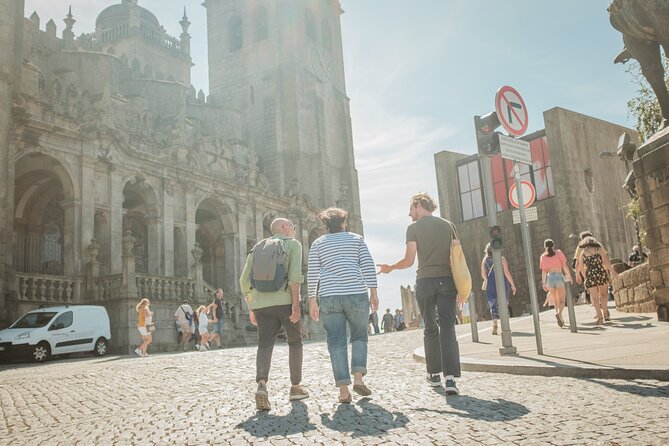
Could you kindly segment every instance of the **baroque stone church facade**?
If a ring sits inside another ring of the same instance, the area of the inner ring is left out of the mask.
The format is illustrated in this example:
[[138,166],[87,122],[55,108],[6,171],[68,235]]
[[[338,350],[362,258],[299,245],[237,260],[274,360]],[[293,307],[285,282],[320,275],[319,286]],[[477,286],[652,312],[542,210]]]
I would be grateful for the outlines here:
[[206,0],[210,90],[209,96],[191,86],[190,23],[184,10],[179,38],[168,35],[153,13],[132,0],[110,5],[98,15],[94,31],[75,36],[73,10],[68,11],[60,37],[52,20],[42,28],[37,12],[25,19],[23,0],[0,0],[0,183],[0,327],[6,326],[26,311],[41,305],[103,304],[111,315],[113,351],[128,352],[138,339],[134,306],[142,296],[151,299],[158,327],[154,342],[157,349],[174,348],[173,314],[180,303],[207,304],[215,287],[225,290],[226,319],[224,337],[227,344],[239,344],[255,338],[247,333],[247,311],[237,283],[247,252],[255,242],[269,235],[269,222],[281,215],[294,220],[306,260],[310,243],[323,233],[315,215],[321,208],[337,205],[350,211],[352,230],[362,232],[357,175],[354,163],[348,98],[345,89],[338,0],[291,0],[272,3],[260,0]]

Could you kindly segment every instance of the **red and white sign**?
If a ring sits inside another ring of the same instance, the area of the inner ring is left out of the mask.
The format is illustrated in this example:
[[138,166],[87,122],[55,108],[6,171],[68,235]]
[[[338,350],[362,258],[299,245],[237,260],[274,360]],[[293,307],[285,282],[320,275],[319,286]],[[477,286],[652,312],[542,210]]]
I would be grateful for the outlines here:
[[528,125],[528,113],[524,101],[518,92],[513,88],[509,86],[503,86],[497,92],[495,100],[496,111],[501,124],[512,136],[521,136],[527,131]]
[[[524,205],[522,207],[527,208],[535,201],[536,197],[536,192],[534,187],[531,182],[524,180],[520,181],[522,192]],[[514,182],[509,189],[509,200],[512,206],[519,209],[518,196],[516,188],[516,183]]]

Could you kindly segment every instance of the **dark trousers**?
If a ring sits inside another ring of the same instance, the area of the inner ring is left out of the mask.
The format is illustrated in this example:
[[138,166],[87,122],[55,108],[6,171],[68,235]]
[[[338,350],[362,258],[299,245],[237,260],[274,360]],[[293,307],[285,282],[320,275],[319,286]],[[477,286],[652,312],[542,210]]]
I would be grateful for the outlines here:
[[424,344],[427,373],[432,374],[452,375],[458,378],[461,374],[459,348],[455,330],[456,318],[456,298],[457,292],[452,277],[438,277],[434,278],[421,278],[416,280],[416,297],[424,322]]
[[302,376],[303,348],[300,326],[300,322],[291,323],[289,319],[292,311],[291,304],[268,307],[254,310],[258,331],[258,345],[256,361],[256,382],[263,381],[268,381],[273,349],[278,335],[282,326],[285,331],[289,350],[289,364],[291,384],[295,385],[300,384]]

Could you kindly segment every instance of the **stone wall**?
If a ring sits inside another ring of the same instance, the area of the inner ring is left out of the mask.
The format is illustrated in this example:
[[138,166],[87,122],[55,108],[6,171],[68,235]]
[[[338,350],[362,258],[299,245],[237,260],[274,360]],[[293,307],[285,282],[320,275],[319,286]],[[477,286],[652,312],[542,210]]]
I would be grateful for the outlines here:
[[652,294],[653,288],[650,282],[650,264],[647,262],[643,264],[623,272],[619,274],[619,278],[613,282],[613,289],[616,306],[616,311],[629,312],[654,312],[658,309]]
[[637,179],[636,187],[647,232],[646,245],[650,249],[649,264],[650,284],[652,288],[651,295],[657,306],[658,320],[663,321],[669,321],[669,130],[665,129],[639,148],[639,158],[634,163],[634,171]]

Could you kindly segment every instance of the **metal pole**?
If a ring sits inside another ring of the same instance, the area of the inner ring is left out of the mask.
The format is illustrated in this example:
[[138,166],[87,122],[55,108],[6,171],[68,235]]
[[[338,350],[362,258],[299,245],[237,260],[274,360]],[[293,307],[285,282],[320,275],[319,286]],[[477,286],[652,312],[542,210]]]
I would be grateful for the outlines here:
[[[508,309],[506,301],[506,293],[501,255],[501,250],[497,249],[493,249],[493,271],[495,279],[500,320],[502,346],[499,350],[501,355],[513,355],[517,354],[517,350],[512,344],[512,334],[510,329]],[[497,225],[497,215],[496,202],[492,180],[491,170],[491,161],[489,157],[485,156],[479,156],[484,187],[486,207],[488,217],[489,225],[493,226]]]
[[[565,284],[566,292],[566,296],[570,325],[570,329],[571,333],[577,333],[577,327],[575,313],[573,298],[571,289],[572,283],[567,281]],[[571,277],[576,277],[573,273]]]
[[472,338],[472,342],[479,342],[478,332],[477,325],[477,316],[475,292],[472,292],[469,301],[468,299],[469,305],[469,309],[470,323]]
[[536,285],[534,277],[534,272],[532,264],[532,256],[529,232],[527,224],[520,180],[520,170],[518,162],[514,160],[514,177],[518,199],[521,229],[522,237],[528,281],[535,333],[537,349],[537,354],[543,355],[543,350],[539,314],[539,309],[536,292]]

